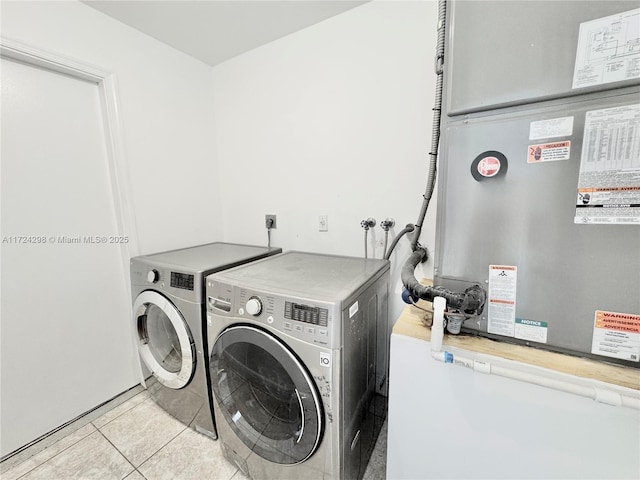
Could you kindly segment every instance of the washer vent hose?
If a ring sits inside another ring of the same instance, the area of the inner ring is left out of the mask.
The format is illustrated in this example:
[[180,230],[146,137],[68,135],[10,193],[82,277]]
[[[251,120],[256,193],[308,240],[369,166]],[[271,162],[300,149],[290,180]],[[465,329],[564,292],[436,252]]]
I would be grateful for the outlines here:
[[466,289],[463,293],[453,292],[443,287],[421,285],[415,276],[415,269],[419,263],[424,262],[429,258],[428,251],[418,243],[422,227],[435,186],[437,167],[437,154],[439,145],[443,82],[445,44],[446,0],[438,0],[438,29],[435,64],[436,82],[435,104],[433,111],[432,141],[431,145],[429,169],[426,188],[421,208],[412,238],[411,247],[413,252],[402,267],[401,280],[404,286],[414,301],[421,299],[432,301],[436,297],[442,297],[446,300],[448,308],[470,314],[478,315],[482,312],[486,298],[486,291],[479,285],[475,285]]
[[438,5],[438,29],[435,64],[436,81],[435,98],[433,112],[432,134],[431,149],[429,153],[430,158],[426,189],[423,198],[422,204],[412,241],[411,246],[413,251],[417,248],[422,227],[435,186],[437,167],[437,157],[440,134],[441,108],[442,104],[445,37],[446,7],[446,0],[439,0]]
[[411,232],[415,230],[415,226],[412,224],[407,224],[396,236],[393,240],[390,246],[384,255],[384,259],[389,260],[393,251],[402,237],[406,234]]

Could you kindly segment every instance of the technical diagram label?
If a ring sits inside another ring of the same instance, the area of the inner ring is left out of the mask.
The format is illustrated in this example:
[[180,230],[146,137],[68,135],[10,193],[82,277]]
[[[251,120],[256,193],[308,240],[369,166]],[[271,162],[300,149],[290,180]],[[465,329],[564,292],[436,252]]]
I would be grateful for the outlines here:
[[640,362],[640,315],[603,311],[596,311],[592,344],[592,353],[618,359],[628,360]]
[[541,343],[547,343],[547,334],[548,326],[547,322],[516,318],[515,323],[515,338]]
[[566,117],[530,122],[530,127],[529,140],[535,140],[571,136],[573,133],[573,124],[574,116]]
[[580,26],[572,89],[604,84],[614,82],[640,78],[640,9],[634,9],[626,12],[583,23]]
[[570,159],[570,153],[571,141],[563,141],[559,142],[532,145],[529,145],[528,149],[527,162],[530,163],[538,163],[551,161],[566,160]]
[[517,266],[489,265],[488,315],[488,332],[490,333],[513,337],[515,333],[516,286],[517,286]]
[[575,223],[596,224],[640,224],[640,104],[635,104],[586,112],[576,205]]

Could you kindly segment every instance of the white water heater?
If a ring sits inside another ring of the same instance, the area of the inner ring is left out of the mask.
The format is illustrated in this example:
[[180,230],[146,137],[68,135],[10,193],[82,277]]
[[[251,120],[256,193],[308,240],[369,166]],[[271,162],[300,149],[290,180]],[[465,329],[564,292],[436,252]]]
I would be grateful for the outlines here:
[[640,368],[640,9],[636,1],[481,1],[455,0],[448,3],[444,69],[444,96],[442,108],[437,233],[435,256],[435,283],[459,292],[473,284],[482,284],[489,293],[483,313],[465,321],[462,331]]

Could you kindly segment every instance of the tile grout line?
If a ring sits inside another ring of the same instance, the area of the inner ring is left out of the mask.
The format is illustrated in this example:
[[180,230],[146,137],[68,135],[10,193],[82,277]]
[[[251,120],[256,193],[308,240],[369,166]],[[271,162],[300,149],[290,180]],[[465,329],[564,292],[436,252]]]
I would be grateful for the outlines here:
[[[162,450],[166,448],[170,444],[178,437],[186,431],[192,429],[186,425],[182,430],[156,451],[152,454],[135,469],[146,479],[142,472],[137,470],[150,460]],[[227,480],[232,480],[236,476],[240,469],[234,466],[237,469],[233,473]],[[194,430],[195,433],[199,435],[203,435],[202,434]]]
[[[31,472],[49,462],[80,442],[97,432],[111,444],[115,448],[118,453],[122,455],[125,459],[136,471],[137,469],[121,451],[113,444],[93,422],[112,410],[109,410],[95,419],[81,426],[76,430],[63,437],[34,455],[15,465],[10,469],[2,474],[5,475],[36,456],[44,452],[69,436],[88,425],[92,426],[94,430],[75,441],[52,456],[43,461],[16,478],[18,480],[24,477]],[[103,425],[103,427],[107,425],[117,418],[144,402],[140,402],[108,422]],[[142,393],[141,391],[139,393],[129,398],[127,401]],[[116,408],[126,402],[123,402],[112,408]],[[130,472],[126,475],[129,475],[133,472]]]
[[99,430],[112,422],[126,413],[130,412],[133,409],[145,402],[148,398],[141,401],[127,409],[122,412],[102,425],[100,426],[96,425],[94,422],[98,420],[110,412],[124,404],[128,401],[130,401],[137,396],[143,394],[144,390],[133,396],[127,400],[107,411],[103,414],[97,417],[90,422],[95,428]]
[[0,463],[0,476],[20,465],[54,445],[87,425],[92,424],[94,420],[129,400],[145,390],[141,385],[136,385],[96,407],[82,414],[68,422],[44,434],[30,443],[7,455]]
[[132,474],[134,470],[135,472],[137,469],[129,459],[108,439],[100,429],[97,429],[98,433],[120,454],[131,466],[133,468],[133,471],[129,472],[123,478]]
[[[184,425],[184,428],[178,433],[168,441],[160,447],[148,457],[137,467],[131,463],[127,457],[114,445],[114,448],[122,455],[126,458],[128,462],[132,464],[136,470],[150,460],[154,456],[167,446],[187,429],[190,427]],[[101,432],[100,432],[103,436],[105,435]],[[109,442],[110,443],[113,445],[113,443]],[[100,429],[97,430],[100,431]]]
[[[59,452],[54,455],[41,463],[40,463],[18,477],[15,479],[18,480],[24,477],[38,468],[44,465],[60,455],[72,447],[99,431],[94,427],[94,431],[84,436],[77,441],[71,444],[63,449]],[[28,459],[23,462],[13,467],[16,468],[30,459]],[[4,473],[10,473],[10,470]],[[49,448],[56,444],[54,444],[47,448]]]

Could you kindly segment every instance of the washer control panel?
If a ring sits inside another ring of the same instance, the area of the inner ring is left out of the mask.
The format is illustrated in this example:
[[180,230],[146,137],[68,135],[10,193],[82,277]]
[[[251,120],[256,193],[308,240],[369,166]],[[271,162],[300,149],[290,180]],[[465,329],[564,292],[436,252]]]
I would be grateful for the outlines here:
[[333,313],[331,304],[280,296],[227,285],[207,278],[207,305],[208,313],[237,318],[239,322],[243,319],[258,322],[275,329],[283,333],[317,345],[330,346],[332,338],[331,330]]
[[284,314],[285,318],[315,325],[323,327],[327,327],[328,321],[328,311],[326,308],[314,307],[309,305],[287,301],[285,301],[285,309]]

